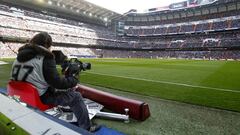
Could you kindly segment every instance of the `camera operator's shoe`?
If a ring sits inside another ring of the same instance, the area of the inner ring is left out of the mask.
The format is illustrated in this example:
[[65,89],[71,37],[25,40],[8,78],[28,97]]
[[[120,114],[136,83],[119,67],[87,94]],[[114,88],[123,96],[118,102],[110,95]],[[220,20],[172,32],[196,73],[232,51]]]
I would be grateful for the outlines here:
[[91,126],[89,130],[90,132],[94,132],[98,131],[101,127],[100,125],[95,124],[91,125]]

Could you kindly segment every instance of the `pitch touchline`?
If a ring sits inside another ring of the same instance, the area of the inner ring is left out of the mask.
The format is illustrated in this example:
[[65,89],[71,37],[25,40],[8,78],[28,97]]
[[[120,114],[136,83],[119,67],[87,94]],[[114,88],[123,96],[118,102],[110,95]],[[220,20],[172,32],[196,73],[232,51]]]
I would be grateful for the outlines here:
[[0,65],[9,64],[3,61],[0,61]]
[[125,78],[129,79],[138,80],[152,82],[161,83],[175,85],[183,86],[188,87],[199,88],[206,89],[210,89],[219,91],[230,92],[240,93],[240,91],[236,90],[228,89],[217,88],[211,87],[201,86],[195,85],[191,85],[182,83],[178,83],[165,81],[159,81],[146,79],[138,78],[131,77],[119,76],[106,74],[98,73],[94,72],[96,73],[90,72],[86,72],[92,74],[96,74],[101,75],[114,77]]

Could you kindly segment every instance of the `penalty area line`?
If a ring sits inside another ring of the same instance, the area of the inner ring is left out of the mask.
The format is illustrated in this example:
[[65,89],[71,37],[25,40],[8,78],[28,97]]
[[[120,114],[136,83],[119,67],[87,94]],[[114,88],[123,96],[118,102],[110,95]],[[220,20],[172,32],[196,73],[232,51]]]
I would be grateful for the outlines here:
[[214,90],[219,91],[227,92],[240,93],[240,91],[239,90],[227,89],[220,88],[210,87],[205,86],[193,85],[188,84],[180,83],[165,81],[160,81],[147,79],[139,78],[130,77],[122,76],[112,75],[100,73],[92,72],[86,72],[90,74],[95,74],[99,75],[108,76],[122,78],[130,79],[135,80],[145,81],[157,83],[167,84],[174,85],[182,86],[187,87],[197,88],[206,89],[210,89]]

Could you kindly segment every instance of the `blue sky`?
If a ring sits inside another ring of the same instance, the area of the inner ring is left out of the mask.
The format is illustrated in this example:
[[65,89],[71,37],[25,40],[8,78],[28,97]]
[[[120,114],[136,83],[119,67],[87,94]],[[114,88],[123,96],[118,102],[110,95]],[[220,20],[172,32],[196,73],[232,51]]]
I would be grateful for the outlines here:
[[169,4],[183,1],[187,1],[185,0],[85,0],[95,4],[105,8],[109,9],[118,13],[125,13],[131,9],[136,9],[140,12],[142,12],[147,9],[157,7],[168,6]]

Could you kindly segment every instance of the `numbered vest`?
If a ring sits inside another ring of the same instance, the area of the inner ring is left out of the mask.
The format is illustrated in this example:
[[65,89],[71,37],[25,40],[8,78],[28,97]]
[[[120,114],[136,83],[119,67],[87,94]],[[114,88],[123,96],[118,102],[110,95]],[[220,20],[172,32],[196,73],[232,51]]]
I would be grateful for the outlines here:
[[16,60],[15,60],[13,64],[12,69],[11,79],[17,81],[25,81],[30,83],[34,85],[37,89],[40,96],[44,94],[48,88],[49,86],[47,82],[45,80],[43,74],[43,62],[44,56],[36,56],[36,57],[26,62],[20,62]]

